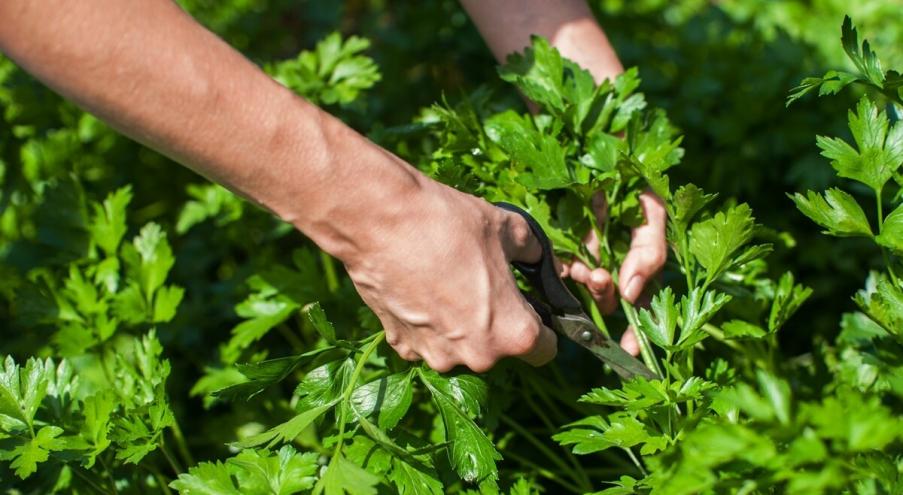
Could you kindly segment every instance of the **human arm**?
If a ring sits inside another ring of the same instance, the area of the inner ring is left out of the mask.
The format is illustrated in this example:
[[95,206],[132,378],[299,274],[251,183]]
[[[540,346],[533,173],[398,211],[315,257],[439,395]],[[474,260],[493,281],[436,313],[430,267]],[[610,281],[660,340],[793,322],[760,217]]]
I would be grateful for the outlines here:
[[[502,63],[510,53],[521,51],[530,44],[530,35],[544,36],[563,55],[589,71],[597,81],[614,78],[623,71],[623,67],[600,25],[596,21],[585,0],[460,0],[471,17],[496,58]],[[647,221],[632,232],[631,247],[619,271],[620,283],[617,288],[622,298],[632,303],[637,302],[647,282],[659,272],[665,263],[667,252],[665,236],[666,216],[663,202],[650,191],[640,195],[640,203]],[[578,261],[565,265],[565,274],[585,285],[603,313],[613,312],[618,304],[615,288],[610,272],[601,268],[592,269],[583,263]],[[593,206],[601,223],[606,216],[603,194],[597,196]],[[592,252],[598,249],[597,231],[593,228],[585,241]],[[631,333],[627,333],[627,341],[622,342],[629,351],[639,352]]]
[[119,1],[115,0],[4,0],[0,5],[0,50],[50,87],[128,135],[274,212],[344,263],[360,294],[382,320],[389,342],[405,359],[423,358],[440,372],[460,363],[482,372],[503,356],[514,355],[539,365],[555,356],[555,335],[542,325],[517,290],[508,266],[511,259],[538,258],[538,249],[523,219],[428,179],[417,170],[273,81],[243,56],[194,21],[170,0]]

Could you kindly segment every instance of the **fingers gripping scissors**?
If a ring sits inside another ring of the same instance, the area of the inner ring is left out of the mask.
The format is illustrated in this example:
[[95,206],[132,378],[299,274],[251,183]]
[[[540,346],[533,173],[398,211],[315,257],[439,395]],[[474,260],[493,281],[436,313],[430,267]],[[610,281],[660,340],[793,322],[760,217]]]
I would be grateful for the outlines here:
[[535,263],[513,262],[512,266],[525,277],[535,294],[525,294],[526,299],[541,318],[544,324],[558,333],[565,336],[590,352],[603,362],[607,364],[623,379],[629,379],[639,375],[649,379],[655,379],[659,377],[641,362],[622,349],[619,344],[603,334],[586,314],[577,298],[572,294],[559,276],[554,263],[554,255],[549,238],[536,220],[524,210],[512,204],[499,202],[496,206],[519,215],[525,219],[542,248],[542,257]]

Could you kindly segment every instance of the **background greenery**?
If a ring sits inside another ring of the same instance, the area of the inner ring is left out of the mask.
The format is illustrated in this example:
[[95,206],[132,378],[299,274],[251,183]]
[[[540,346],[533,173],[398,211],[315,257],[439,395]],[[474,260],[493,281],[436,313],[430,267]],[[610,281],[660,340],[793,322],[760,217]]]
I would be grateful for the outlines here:
[[[118,399],[109,436],[91,430],[87,403],[67,404],[64,392],[46,392],[60,401],[57,419],[70,422],[83,438],[92,438],[98,461],[72,466],[55,456],[24,482],[20,465],[0,464],[0,488],[15,493],[118,491],[132,493],[169,490],[164,485],[198,461],[227,458],[237,451],[228,443],[246,439],[285,419],[299,405],[288,384],[269,388],[249,402],[214,401],[208,393],[244,379],[231,365],[323,348],[322,332],[306,305],[319,301],[342,340],[362,339],[379,329],[336,264],[293,230],[174,163],[122,137],[44,88],[6,59],[0,58],[0,352],[23,366],[29,357],[50,358],[53,369],[65,357],[74,371],[47,372],[47,383],[73,383],[60,377],[78,375],[82,396],[105,385],[137,391],[132,404]],[[903,67],[903,9],[897,1],[602,1],[591,4],[626,66],[638,66],[647,101],[664,110],[684,138],[684,162],[671,173],[672,184],[695,183],[727,204],[749,203],[761,225],[756,238],[775,244],[766,269],[773,278],[789,271],[814,292],[779,337],[783,355],[805,361],[836,340],[840,320],[855,318],[853,298],[869,271],[883,267],[881,252],[867,239],[832,240],[796,210],[786,193],[841,184],[816,147],[815,134],[847,137],[846,112],[866,91],[857,86],[830,98],[806,98],[786,108],[787,93],[804,78],[833,69],[852,69],[839,42],[840,24],[848,13],[887,67]],[[444,97],[452,106],[483,86],[492,93],[489,109],[524,108],[514,88],[498,79],[495,62],[457,2],[186,0],[179,2],[205,25],[279,79],[402,156],[419,164],[439,145],[421,125],[429,107]],[[506,364],[486,378],[493,399],[481,415],[504,459],[499,465],[502,489],[528,493],[544,485],[551,494],[562,486],[540,472],[543,461],[513,457],[525,449],[554,449],[569,464],[571,456],[550,441],[533,408],[511,413],[523,389],[561,389],[557,407],[605,381],[581,358],[565,351],[553,371],[532,371]],[[294,447],[312,453],[289,468],[273,452],[246,450],[250,464],[279,466],[300,480],[310,478],[333,446],[307,429]],[[409,432],[434,445],[442,444],[438,413],[418,390]],[[586,461],[593,486],[634,469],[623,454]],[[349,42],[337,57],[324,49],[297,56],[334,32],[366,38],[371,45]],[[434,459],[437,476],[448,491],[477,488]],[[579,405],[550,413],[558,427],[593,410]],[[351,64],[358,80],[332,79],[337,62]],[[381,365],[392,371],[403,369],[383,348]],[[27,422],[33,434],[55,423],[46,418]],[[429,481],[378,485],[387,492]],[[103,442],[114,442],[120,450],[104,453]],[[404,448],[428,448],[411,437]],[[47,430],[46,452],[52,451],[53,430]],[[0,450],[15,444],[0,434]],[[361,465],[353,447],[344,455]],[[855,184],[848,188],[857,195],[868,191]],[[828,373],[816,364],[812,375]],[[864,201],[870,219],[875,207]]]

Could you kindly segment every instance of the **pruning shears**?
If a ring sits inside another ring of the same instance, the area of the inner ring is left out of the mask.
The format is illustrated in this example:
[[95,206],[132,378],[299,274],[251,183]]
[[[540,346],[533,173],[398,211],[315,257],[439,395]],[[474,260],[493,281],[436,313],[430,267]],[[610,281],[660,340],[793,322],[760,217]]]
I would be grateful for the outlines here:
[[640,361],[622,349],[619,344],[603,334],[586,314],[577,298],[572,294],[559,276],[555,267],[551,242],[539,223],[526,211],[512,204],[500,202],[494,204],[500,208],[520,215],[526,220],[542,249],[541,259],[533,263],[513,262],[512,266],[524,276],[535,293],[524,295],[545,325],[589,351],[599,359],[610,366],[622,379],[629,379],[639,375],[649,379],[660,378]]

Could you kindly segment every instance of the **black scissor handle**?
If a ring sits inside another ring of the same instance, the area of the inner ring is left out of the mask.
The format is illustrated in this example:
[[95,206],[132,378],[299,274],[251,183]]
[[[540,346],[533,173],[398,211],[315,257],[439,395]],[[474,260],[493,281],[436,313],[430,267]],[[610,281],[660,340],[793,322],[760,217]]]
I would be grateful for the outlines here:
[[553,314],[560,315],[566,313],[582,313],[583,309],[579,301],[569,290],[560,277],[555,267],[554,256],[550,240],[540,225],[531,215],[521,208],[512,204],[503,202],[496,202],[496,206],[505,210],[518,214],[526,220],[533,234],[540,244],[542,251],[541,259],[534,263],[512,262],[512,266],[522,274],[548,307],[538,308],[535,299],[528,297],[528,301],[540,315],[546,325],[550,327],[551,315],[546,314],[550,309]]

